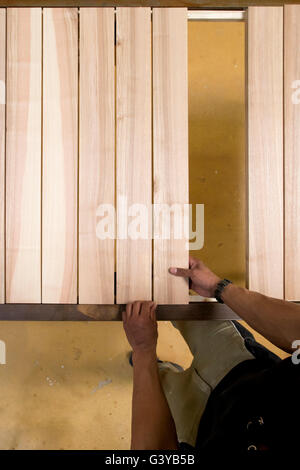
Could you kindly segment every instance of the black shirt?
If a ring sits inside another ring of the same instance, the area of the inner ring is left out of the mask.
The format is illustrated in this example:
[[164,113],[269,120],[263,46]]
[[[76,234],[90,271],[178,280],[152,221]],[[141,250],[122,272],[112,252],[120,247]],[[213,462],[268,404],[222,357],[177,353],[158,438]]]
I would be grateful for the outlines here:
[[208,453],[219,451],[227,453],[231,450],[237,453],[264,451],[294,450],[298,447],[300,415],[300,366],[292,363],[291,357],[271,365],[259,359],[245,361],[236,366],[218,385],[211,394],[199,426],[196,449]]
[[202,454],[216,455],[216,453],[229,453],[270,452],[293,450],[298,449],[300,416],[300,365],[294,364],[291,357],[282,360],[254,340],[253,335],[239,324],[235,323],[243,337],[247,348],[253,355],[254,359],[247,360],[234,367],[223,379],[212,392],[200,422],[196,445],[196,449]]

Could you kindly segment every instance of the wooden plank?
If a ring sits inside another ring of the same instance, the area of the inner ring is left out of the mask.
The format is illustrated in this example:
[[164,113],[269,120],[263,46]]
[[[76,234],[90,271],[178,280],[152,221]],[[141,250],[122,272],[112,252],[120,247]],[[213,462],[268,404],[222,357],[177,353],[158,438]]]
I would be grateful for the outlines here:
[[271,296],[282,298],[284,294],[283,277],[283,7],[273,8],[255,7],[249,9],[248,40],[248,106],[249,132],[248,167],[249,189],[248,197],[249,221],[249,246],[248,250],[249,288]]
[[7,11],[7,116],[6,171],[6,303],[41,303],[41,298],[41,52],[42,42],[41,9],[9,9]]
[[101,204],[110,204],[114,209],[114,149],[115,145],[114,92],[114,9],[110,8],[101,9],[87,8],[81,8],[80,13],[80,127],[79,204],[79,302],[87,304],[104,304],[114,303],[114,239],[100,239],[96,236],[97,222],[97,210]]
[[284,57],[285,106],[285,296],[287,300],[300,300],[300,285],[299,281],[300,273],[300,46],[300,5],[294,6],[285,6],[284,15],[284,42],[285,46]]
[[[149,300],[152,296],[151,282],[152,272],[151,268],[152,256],[151,221],[152,184],[151,165],[151,12],[149,8],[118,8],[117,13],[117,147],[117,202],[118,220],[117,261],[117,303],[124,303],[138,299]],[[122,225],[120,218],[125,215],[126,209],[123,209],[123,203],[129,207],[134,204],[143,204],[148,214],[146,222],[148,226],[141,227],[141,235],[145,238],[134,239],[121,233]]]
[[43,209],[42,232],[42,303],[77,303],[77,178],[78,156],[77,140],[78,86],[78,9],[51,9],[45,8],[43,14],[44,25],[43,32]]
[[[122,304],[98,305],[89,305],[79,304],[75,305],[65,304],[46,304],[40,305],[34,304],[30,305],[26,304],[5,304],[0,306],[0,321],[93,321],[122,321],[122,312],[126,306]],[[182,320],[186,321],[217,320],[238,320],[239,318],[231,309],[224,304],[220,304],[216,302],[201,302],[188,305],[158,305],[156,315],[158,321]]]
[[6,106],[5,107],[6,99],[6,10],[1,8],[0,13],[0,304],[5,302],[5,221],[4,217],[5,209],[4,211],[5,199],[5,146]]
[[[208,7],[235,7],[260,6],[278,6],[286,4],[298,4],[300,0],[218,0],[216,3],[216,0],[130,0],[125,2],[127,7]],[[22,6],[69,7],[98,7],[116,7],[124,5],[124,0],[0,0],[0,6]]]
[[[182,205],[188,203],[188,92],[187,69],[187,9],[155,9],[153,13],[153,146],[154,182],[154,203],[159,205],[166,204],[170,206],[176,203]],[[160,239],[154,239],[154,299],[159,303],[188,303],[188,286],[186,280],[182,278],[171,276],[168,272],[169,266],[188,267],[188,253],[185,239],[174,239],[175,231],[171,226],[171,239],[162,239],[160,230]],[[157,224],[156,214],[153,223]]]

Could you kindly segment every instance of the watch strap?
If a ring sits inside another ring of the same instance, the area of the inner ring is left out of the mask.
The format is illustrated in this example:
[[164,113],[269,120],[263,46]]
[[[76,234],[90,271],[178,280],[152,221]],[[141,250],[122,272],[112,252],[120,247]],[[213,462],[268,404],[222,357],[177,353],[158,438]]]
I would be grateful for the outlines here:
[[232,284],[232,281],[231,281],[227,279],[222,279],[217,285],[214,296],[218,302],[223,304],[224,303],[222,299],[221,300],[221,295],[224,289],[228,284]]

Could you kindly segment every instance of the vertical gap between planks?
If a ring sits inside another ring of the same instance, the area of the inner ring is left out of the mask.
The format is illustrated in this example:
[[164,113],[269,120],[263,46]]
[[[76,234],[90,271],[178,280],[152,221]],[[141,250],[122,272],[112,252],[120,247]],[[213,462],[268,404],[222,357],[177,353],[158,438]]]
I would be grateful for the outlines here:
[[248,50],[249,46],[248,33],[248,9],[247,9],[245,25],[244,34],[244,58],[245,80],[244,79],[245,87],[244,93],[245,101],[245,163],[245,201],[246,223],[246,231],[245,235],[246,241],[246,266],[245,287],[249,289],[249,157],[249,108],[248,103],[249,99],[248,86]]
[[117,65],[117,21],[116,8],[114,8],[114,204],[115,210],[114,227],[115,231],[114,242],[114,303],[117,304],[117,238],[118,234],[117,211],[117,83],[116,85],[117,79],[116,69]]
[[154,300],[154,212],[153,208],[154,198],[154,152],[153,147],[154,143],[153,134],[153,8],[151,8],[151,68],[151,179],[152,183],[151,198],[151,238],[152,236],[151,243],[151,255],[152,253],[151,260],[151,299]]
[[77,304],[79,304],[79,267],[80,269],[79,262],[80,262],[79,255],[79,245],[80,241],[79,232],[79,219],[80,215],[79,210],[79,202],[80,180],[79,175],[80,153],[80,7],[77,10],[78,15],[77,26],[78,33],[77,36],[77,45],[78,49],[77,54],[77,71],[78,75],[77,84],[77,213],[77,272]]
[[285,6],[282,7],[283,11],[282,18],[283,23],[282,28],[283,37],[282,54],[282,73],[283,77],[282,84],[283,89],[282,96],[283,100],[282,101],[282,111],[283,115],[282,124],[283,125],[282,134],[283,136],[282,141],[283,149],[282,147],[283,163],[282,167],[283,179],[283,199],[282,203],[283,211],[283,245],[282,249],[283,257],[282,264],[283,262],[283,299],[287,298],[286,297],[285,278],[286,278],[285,271],[286,267],[285,256],[285,237],[286,231],[285,229],[286,225],[285,194],[286,187],[285,180]]
[[3,215],[4,219],[3,224],[4,224],[3,231],[3,244],[2,249],[4,249],[3,260],[4,264],[3,269],[4,270],[3,275],[4,284],[3,289],[3,302],[6,303],[6,157],[7,141],[6,137],[7,125],[7,42],[7,8],[5,8],[5,100],[4,123],[4,180],[3,197],[4,211]]
[[41,246],[40,255],[40,294],[41,304],[42,302],[42,297],[43,275],[43,255],[42,257],[43,249],[43,90],[44,66],[43,62],[44,38],[44,8],[41,8],[41,198],[40,211],[41,223],[40,228],[41,226],[40,237],[40,248]]

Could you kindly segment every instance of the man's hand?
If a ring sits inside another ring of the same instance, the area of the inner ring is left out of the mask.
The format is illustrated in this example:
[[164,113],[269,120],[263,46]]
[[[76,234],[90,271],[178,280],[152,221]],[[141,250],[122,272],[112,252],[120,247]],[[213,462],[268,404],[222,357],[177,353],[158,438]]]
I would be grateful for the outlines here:
[[178,450],[178,444],[175,425],[165,396],[160,381],[156,353],[157,339],[158,335],[156,318],[155,314],[156,304],[150,301],[135,301],[137,302],[127,304],[126,309],[123,313],[124,328],[129,342],[133,350],[133,389],[132,412],[132,433],[131,448],[134,450]]
[[135,301],[137,302],[127,304],[126,309],[122,314],[124,327],[127,338],[132,348],[134,353],[144,352],[156,354],[157,339],[158,335],[157,330],[157,324],[155,312],[156,308],[156,304],[151,301]]
[[204,297],[213,297],[218,283],[221,279],[208,268],[207,268],[203,262],[197,259],[190,257],[189,260],[189,269],[170,267],[169,272],[173,275],[178,276],[185,277],[190,279],[190,288],[192,289],[200,295]]

